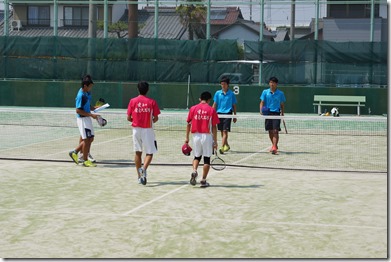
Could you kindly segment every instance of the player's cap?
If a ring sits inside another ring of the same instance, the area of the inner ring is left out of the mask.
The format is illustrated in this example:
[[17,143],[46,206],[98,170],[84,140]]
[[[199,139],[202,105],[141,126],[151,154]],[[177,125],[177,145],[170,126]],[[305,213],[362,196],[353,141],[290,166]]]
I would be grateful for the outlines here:
[[184,155],[189,156],[192,150],[192,148],[190,147],[188,143],[185,143],[182,147],[182,151]]

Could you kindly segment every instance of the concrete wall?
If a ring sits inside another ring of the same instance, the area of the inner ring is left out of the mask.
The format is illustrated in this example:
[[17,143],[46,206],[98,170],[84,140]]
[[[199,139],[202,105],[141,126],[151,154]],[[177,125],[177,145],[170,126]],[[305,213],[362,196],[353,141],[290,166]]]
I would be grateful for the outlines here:
[[[25,106],[48,107],[74,107],[76,93],[80,87],[80,83],[71,81],[64,82],[46,81],[18,81],[4,80],[0,82],[0,106]],[[366,115],[370,108],[371,114],[379,115],[387,113],[388,97],[388,89],[384,88],[350,88],[287,86],[280,85],[279,87],[285,94],[287,99],[286,108],[286,113],[317,113],[317,109],[313,104],[313,95],[361,95],[366,96],[366,106],[361,109],[361,114]],[[149,96],[156,99],[161,109],[179,108],[184,109],[198,103],[198,99],[201,92],[205,91],[209,91],[213,94],[220,89],[220,85],[191,84],[189,90],[189,97],[187,92],[188,88],[187,83],[150,83],[150,87]],[[102,97],[114,108],[126,108],[130,99],[138,95],[137,87],[137,83],[101,82],[95,82],[92,92],[94,102]],[[263,89],[268,88],[254,85],[231,85],[231,89],[236,93],[238,102],[238,112],[259,112],[259,108],[260,96]],[[356,114],[356,108],[354,107],[340,107],[340,114]],[[325,107],[330,111],[332,107]],[[188,97],[189,103],[186,102]]]

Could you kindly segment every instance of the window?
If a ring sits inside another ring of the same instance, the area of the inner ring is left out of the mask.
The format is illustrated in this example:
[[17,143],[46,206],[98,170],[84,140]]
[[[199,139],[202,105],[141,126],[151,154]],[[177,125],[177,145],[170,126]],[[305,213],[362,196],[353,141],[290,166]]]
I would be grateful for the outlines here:
[[50,26],[50,10],[49,6],[28,6],[28,25],[37,26]]
[[[368,18],[370,17],[371,5],[369,4],[349,4],[351,5],[345,4],[330,4],[328,8],[329,8],[329,16],[335,18]],[[379,17],[379,5],[375,3],[374,15],[375,17]]]
[[65,7],[64,10],[64,26],[81,26],[85,27],[88,26],[89,12],[89,7]]

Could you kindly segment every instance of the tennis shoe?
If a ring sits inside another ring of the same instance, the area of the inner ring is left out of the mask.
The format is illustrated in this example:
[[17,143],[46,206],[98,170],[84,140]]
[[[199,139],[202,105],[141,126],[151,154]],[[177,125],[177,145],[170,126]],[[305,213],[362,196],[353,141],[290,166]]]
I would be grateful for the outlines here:
[[221,147],[219,150],[220,155],[221,154],[224,154],[225,150],[224,151],[224,147]]
[[91,162],[90,160],[87,160],[83,162],[83,166],[88,167],[96,167],[97,165],[96,164]]
[[143,169],[142,167],[138,169],[138,171],[140,175],[140,180],[143,185],[146,185],[147,183],[147,174],[145,169],[144,171],[144,167]]
[[273,146],[271,152],[271,153],[275,155],[278,154],[277,149],[277,147],[275,146]]
[[226,152],[230,150],[230,146],[228,145],[224,145],[223,150],[224,148],[224,152]]
[[211,185],[205,180],[201,180],[200,185],[201,183],[200,187],[208,187]]
[[198,175],[198,174],[196,171],[191,174],[190,184],[194,186],[196,185],[196,179]]
[[[269,150],[269,152],[272,152],[273,150],[273,144]],[[278,150],[278,146],[276,146],[277,151]]]
[[[88,161],[89,159],[92,163],[96,163],[96,160],[93,158],[91,154],[88,155]],[[84,162],[83,155],[83,153],[80,153],[79,156],[79,162]]]
[[78,158],[78,156],[76,152],[75,151],[71,151],[70,150],[69,155],[73,161],[77,164],[79,163]]

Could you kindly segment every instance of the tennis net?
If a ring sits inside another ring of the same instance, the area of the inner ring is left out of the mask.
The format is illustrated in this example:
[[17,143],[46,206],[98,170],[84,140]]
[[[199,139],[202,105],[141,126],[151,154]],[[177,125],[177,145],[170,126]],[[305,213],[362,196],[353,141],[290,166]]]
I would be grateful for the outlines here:
[[[298,170],[331,171],[387,172],[387,118],[382,116],[359,117],[355,116],[328,117],[303,115],[299,116],[287,115],[282,118],[286,124],[287,134],[281,122],[281,128],[278,155],[273,155],[269,152],[271,145],[268,133],[264,130],[264,122],[266,117],[255,113],[243,113],[236,116],[237,122],[232,124],[228,139],[231,149],[220,156],[224,159],[228,166]],[[79,136],[74,109],[0,107],[0,126],[1,130],[0,145],[0,159],[46,161],[72,161],[69,157],[68,152],[74,149],[78,143]],[[133,165],[134,158],[131,126],[126,118],[126,109],[108,109],[100,113],[109,123],[104,127],[100,127],[94,120],[95,138],[90,152],[98,162],[104,166],[110,164],[118,164]],[[187,111],[169,111],[163,110],[158,122],[154,126],[158,148],[158,153],[154,155],[152,165],[191,165],[192,157],[183,155],[181,150],[185,137]],[[217,144],[221,144],[221,137],[219,132]]]

